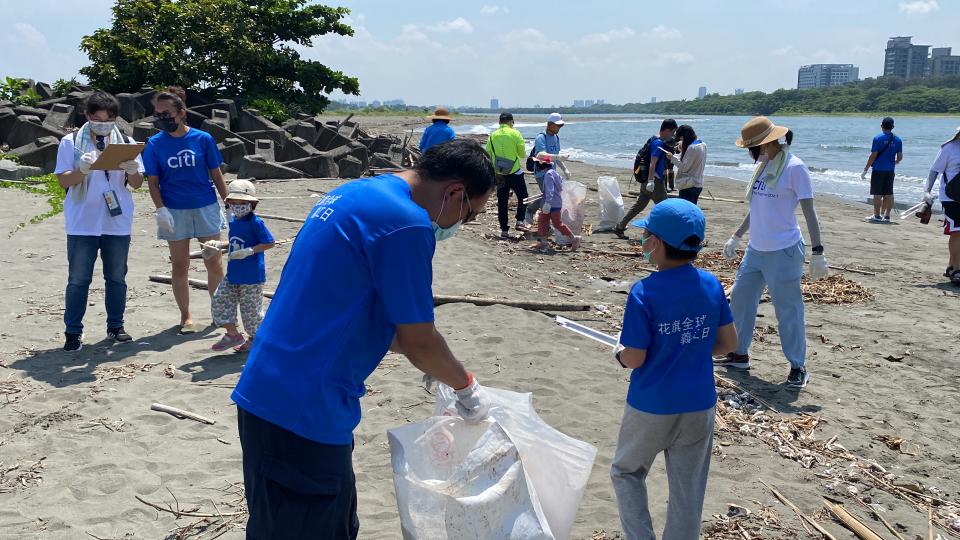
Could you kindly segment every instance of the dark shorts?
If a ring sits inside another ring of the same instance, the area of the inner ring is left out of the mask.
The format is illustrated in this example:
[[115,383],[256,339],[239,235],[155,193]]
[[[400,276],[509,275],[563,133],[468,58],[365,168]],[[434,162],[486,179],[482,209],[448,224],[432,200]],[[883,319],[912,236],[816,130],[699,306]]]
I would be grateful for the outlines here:
[[333,540],[355,540],[359,531],[355,478],[352,466],[352,445],[327,445],[308,440],[245,411],[238,407],[238,425],[242,449],[244,484],[249,515],[246,531],[247,540],[323,538]]
[[948,235],[960,233],[960,202],[948,201],[941,201],[941,203],[945,217],[945,221],[944,234]]
[[893,195],[893,188],[895,173],[894,171],[872,171],[871,178],[871,183],[870,194],[883,196],[888,195]]

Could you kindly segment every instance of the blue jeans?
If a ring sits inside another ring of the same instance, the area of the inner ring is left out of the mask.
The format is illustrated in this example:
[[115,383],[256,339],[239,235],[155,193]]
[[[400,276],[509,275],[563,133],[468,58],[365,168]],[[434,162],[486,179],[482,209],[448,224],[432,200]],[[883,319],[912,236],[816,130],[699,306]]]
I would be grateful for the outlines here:
[[123,328],[127,287],[125,281],[131,236],[93,236],[67,235],[68,283],[66,287],[64,321],[67,334],[81,334],[83,330],[83,321],[88,301],[88,294],[98,253],[102,261],[105,289],[105,304],[107,315],[107,329]]
[[804,267],[804,245],[802,241],[788,248],[770,252],[759,251],[748,247],[738,271],[731,295],[731,308],[738,337],[737,354],[747,354],[753,337],[758,306],[765,287],[768,286],[778,323],[778,330],[784,355],[794,369],[805,365],[806,348],[803,298],[800,285]]

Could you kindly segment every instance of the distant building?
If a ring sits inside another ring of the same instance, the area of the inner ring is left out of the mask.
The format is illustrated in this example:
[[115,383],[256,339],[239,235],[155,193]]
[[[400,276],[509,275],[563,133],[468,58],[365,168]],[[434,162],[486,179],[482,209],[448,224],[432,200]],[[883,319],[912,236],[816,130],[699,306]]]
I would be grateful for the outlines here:
[[798,78],[797,89],[823,88],[847,84],[859,80],[859,68],[851,64],[813,64],[809,65],[801,66],[798,71]]
[[951,55],[952,49],[951,47],[932,48],[929,64],[929,76],[934,77],[953,76],[960,75],[960,56]]
[[584,100],[584,107],[591,107],[595,104],[595,100],[589,99],[591,100]]
[[357,104],[358,108],[366,108],[367,106],[367,102],[365,101],[358,101]]
[[698,98],[704,98],[707,94],[707,87],[705,86],[700,86],[698,90]]
[[597,105],[603,105],[605,104],[605,100],[603,99],[597,99],[595,103]]
[[584,107],[584,100],[580,99],[575,99],[573,102],[573,107],[576,108],[580,108]]
[[650,98],[650,103],[653,104],[657,103],[657,98],[658,97],[654,96]]
[[492,110],[499,110],[500,108],[500,104],[498,99],[494,98],[490,99],[490,107],[488,107]]
[[911,42],[912,36],[899,36],[889,38],[885,51],[885,58],[883,75],[901,77],[907,79],[923,78],[929,74],[929,65],[928,56],[930,45],[916,45]]
[[382,105],[381,101],[377,100],[375,100],[371,102],[371,107],[378,108],[382,106]]
[[744,93],[744,89],[742,88],[736,88],[734,92],[734,95],[741,95]]
[[392,100],[388,100],[383,103],[385,107],[401,107],[405,106],[405,104],[404,100],[400,99],[394,99]]

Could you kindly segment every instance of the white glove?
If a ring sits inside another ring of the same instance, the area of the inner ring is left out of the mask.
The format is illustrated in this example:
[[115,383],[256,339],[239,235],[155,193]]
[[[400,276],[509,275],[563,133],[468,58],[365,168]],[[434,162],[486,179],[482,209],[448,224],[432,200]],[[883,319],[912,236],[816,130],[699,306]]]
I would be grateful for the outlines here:
[[723,250],[723,255],[726,260],[731,261],[735,259],[737,255],[737,249],[742,241],[741,237],[740,237],[735,234],[725,243]]
[[159,207],[156,212],[156,220],[158,228],[161,230],[172,234],[174,231],[174,219],[170,211],[165,207]]
[[928,191],[926,191],[923,196],[923,202],[929,206],[932,207],[935,199],[932,193]]
[[125,172],[130,175],[140,173],[140,168],[139,163],[135,160],[130,160],[119,163],[119,168]]
[[622,344],[618,343],[613,349],[613,357],[616,362],[622,367],[626,367],[622,362],[618,356],[625,348]]
[[456,408],[461,417],[468,423],[477,423],[483,420],[487,417],[489,410],[489,405],[486,401],[482,388],[477,382],[472,373],[469,376],[469,383],[467,387],[454,391],[457,397]]
[[228,257],[232,260],[241,260],[246,258],[254,254],[254,249],[249,247],[230,252]]
[[816,281],[827,277],[829,273],[829,270],[827,262],[823,254],[812,254],[810,262],[810,267],[809,276],[812,281]]
[[646,191],[651,192],[655,191],[654,190],[654,182],[647,182],[645,186]]
[[202,250],[201,254],[204,259],[209,259],[215,256],[220,255],[222,247],[221,241],[212,240],[201,244]]
[[541,209],[541,212],[545,214],[549,214],[550,213],[552,209],[552,205],[548,203],[544,203]]
[[97,157],[97,152],[89,152],[80,156],[77,167],[80,172],[85,175],[89,174],[91,169],[91,165],[96,161]]

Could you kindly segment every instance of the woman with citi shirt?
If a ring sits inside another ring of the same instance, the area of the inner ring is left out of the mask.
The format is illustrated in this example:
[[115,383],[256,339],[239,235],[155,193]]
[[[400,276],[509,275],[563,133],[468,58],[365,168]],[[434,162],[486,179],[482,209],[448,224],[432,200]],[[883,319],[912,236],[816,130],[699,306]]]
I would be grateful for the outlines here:
[[[186,121],[185,93],[181,87],[171,87],[157,95],[155,102],[154,126],[162,131],[147,141],[143,157],[151,197],[155,205],[159,239],[168,241],[174,296],[180,311],[180,334],[197,332],[189,306],[188,274],[190,261],[190,240],[195,237],[202,243],[221,240],[221,231],[226,228],[226,220],[218,200],[227,197],[227,186],[220,168],[222,159],[214,139],[206,132],[188,127]],[[208,292],[213,295],[225,275],[220,255],[203,259],[207,272]]]

